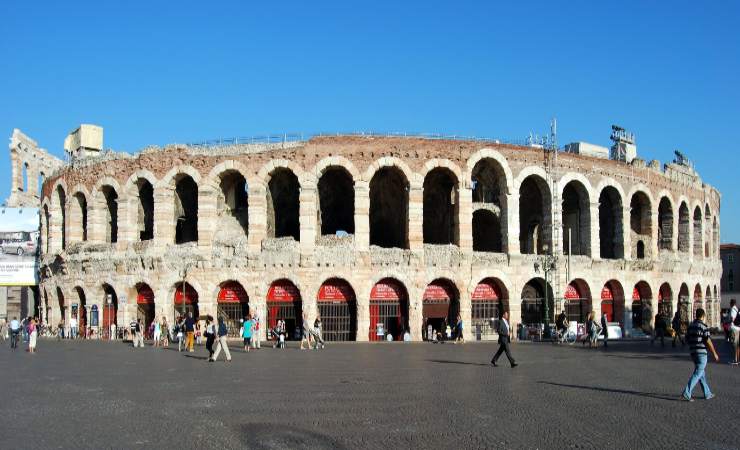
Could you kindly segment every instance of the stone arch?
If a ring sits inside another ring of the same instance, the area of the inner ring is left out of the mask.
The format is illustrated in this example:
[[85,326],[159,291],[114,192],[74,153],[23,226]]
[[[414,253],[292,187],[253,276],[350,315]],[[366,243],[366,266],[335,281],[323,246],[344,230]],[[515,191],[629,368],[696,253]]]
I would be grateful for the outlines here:
[[602,314],[607,314],[607,318],[609,322],[619,322],[621,327],[624,327],[624,318],[625,296],[623,287],[621,282],[615,279],[612,279],[605,282],[602,288],[601,295],[601,308]]
[[395,340],[402,340],[405,331],[409,329],[409,302],[409,291],[403,281],[395,276],[379,278],[372,283],[369,298],[369,315],[370,319],[369,336],[370,341],[384,340],[388,334]]
[[539,277],[535,277],[526,282],[522,289],[521,296],[522,301],[521,308],[521,320],[523,324],[531,325],[540,324],[545,322],[550,323],[554,315],[554,300],[552,287],[550,283]]
[[698,205],[696,205],[693,212],[693,227],[692,231],[693,243],[693,253],[695,257],[702,257],[703,237],[703,223],[701,207]]
[[612,184],[604,184],[600,191],[599,200],[599,226],[600,248],[600,257],[604,259],[619,259],[624,258],[623,196],[619,189]]
[[709,259],[712,255],[712,251],[711,249],[713,240],[712,237],[712,215],[708,202],[704,209],[704,257]]
[[564,298],[564,311],[568,320],[578,323],[585,323],[588,315],[592,310],[592,296],[590,287],[587,281],[582,278],[575,278],[566,287]]
[[652,257],[650,252],[652,239],[652,208],[653,202],[647,190],[634,188],[630,196],[630,229],[631,235],[632,259],[648,259]]
[[423,240],[425,244],[459,245],[459,179],[454,171],[444,166],[440,166],[425,172],[423,188]]
[[120,187],[115,180],[107,177],[97,182],[93,191],[93,213],[95,217],[96,240],[108,243],[116,243],[118,240],[118,235],[119,223],[118,219],[119,213],[119,197]]
[[199,237],[199,188],[198,181],[189,174],[185,172],[181,172],[172,177],[172,182],[174,186],[173,205],[173,217],[175,232],[175,244],[181,244],[192,242],[197,242]]
[[220,172],[214,172],[214,178],[208,180],[211,184],[215,183],[212,189],[216,196],[216,213],[219,226],[219,236],[223,238],[248,236],[249,230],[249,186],[243,171],[231,164],[225,166]]
[[354,235],[355,229],[354,217],[355,211],[355,179],[352,174],[345,166],[337,165],[323,166],[319,174],[317,186],[318,194],[318,200],[317,221],[321,236],[327,235],[342,236],[346,234]]
[[462,172],[458,165],[452,161],[448,159],[438,158],[433,158],[425,162],[419,175],[422,179],[426,178],[429,173],[437,169],[446,169],[450,171],[458,181],[462,180],[463,178]]
[[663,314],[667,317],[671,317],[673,313],[672,311],[673,299],[673,290],[668,282],[663,282],[660,286],[658,290],[658,302],[657,306],[659,312]]
[[130,230],[133,241],[147,241],[153,239],[154,235],[154,190],[158,183],[156,176],[149,171],[144,169],[139,169],[129,176],[123,187],[125,195],[126,215],[125,223]]
[[275,167],[273,171],[269,172],[266,192],[267,228],[267,235],[271,238],[292,238],[296,241],[300,241],[300,197],[301,185],[297,174],[290,168],[282,165]]
[[657,229],[658,233],[658,247],[659,251],[672,251],[673,245],[673,232],[674,222],[673,203],[669,195],[664,194],[660,198],[658,210],[658,225]]
[[652,289],[647,281],[641,280],[635,284],[633,289],[632,302],[632,322],[633,328],[640,328],[647,332],[651,332],[652,314],[653,309],[652,302]]
[[678,251],[688,253],[690,250],[690,240],[691,220],[686,200],[680,202],[679,211],[678,238]]
[[202,177],[199,171],[190,165],[179,165],[169,170],[157,183],[156,187],[161,187],[175,190],[178,180],[183,178],[184,174],[188,176],[197,184],[200,185]]
[[320,284],[316,295],[317,309],[322,321],[322,328],[323,338],[328,341],[354,341],[357,337],[357,299],[356,292],[349,279],[331,276],[327,278]]
[[369,209],[370,245],[375,245],[386,248],[409,248],[409,191],[410,187],[409,180],[400,166],[394,165],[384,165],[373,174],[369,184],[370,207]]
[[360,180],[362,175],[353,163],[343,156],[337,155],[323,158],[315,164],[311,172],[316,179],[318,180],[325,171],[327,169],[331,167],[342,167],[350,174],[353,180]]
[[551,230],[552,207],[551,203],[552,197],[544,177],[534,174],[526,177],[521,182],[516,184],[519,191],[520,243],[520,254],[541,254],[553,251],[551,239]]
[[404,161],[396,157],[382,157],[370,164],[364,173],[363,177],[363,181],[371,182],[372,180],[379,171],[384,168],[395,168],[402,172],[409,185],[413,184],[420,183],[420,177],[413,171],[410,168]]
[[70,242],[78,242],[87,241],[89,236],[89,205],[89,200],[91,197],[84,186],[78,185],[73,188],[72,199],[70,203],[69,222],[69,238]]
[[570,179],[563,187],[561,192],[562,208],[562,235],[563,253],[567,255],[570,250],[573,255],[591,255],[591,189],[584,177],[578,174],[570,174],[563,177],[563,182]]
[[473,247],[474,251],[502,252],[506,250],[508,231],[507,221],[508,207],[508,196],[511,184],[510,170],[508,174],[500,159],[495,158],[496,154],[489,154],[485,157],[482,153],[478,158],[469,159],[469,178],[472,189],[473,212],[472,219]]
[[53,244],[53,249],[57,251],[66,250],[67,242],[67,227],[68,223],[67,216],[67,187],[63,180],[57,180],[54,185],[52,192],[52,211],[50,212],[52,221],[51,232],[51,237]]
[[293,335],[294,330],[300,330],[303,326],[303,317],[306,313],[303,302],[303,293],[298,285],[287,278],[275,278],[269,284],[266,296],[267,310],[267,323],[269,328],[274,328],[278,325],[278,321],[285,321],[286,338],[297,337]]
[[300,165],[292,161],[284,159],[272,159],[261,167],[257,174],[256,178],[258,182],[267,187],[269,183],[271,176],[276,170],[283,169],[289,170],[291,172],[295,175],[299,183],[299,187],[302,188],[307,187],[309,178],[312,177],[312,174],[305,172]]
[[514,178],[506,158],[498,151],[488,148],[483,148],[472,154],[468,159],[466,164],[467,166],[465,175],[468,179],[472,179],[475,166],[483,160],[487,159],[496,164],[503,174],[505,190],[502,195],[507,195],[513,191]]

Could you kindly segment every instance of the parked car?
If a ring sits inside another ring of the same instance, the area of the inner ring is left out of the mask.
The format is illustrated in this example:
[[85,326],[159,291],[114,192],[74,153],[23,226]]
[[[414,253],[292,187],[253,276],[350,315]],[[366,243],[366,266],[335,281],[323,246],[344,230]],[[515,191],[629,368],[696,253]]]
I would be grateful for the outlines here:
[[32,255],[36,254],[37,248],[36,242],[32,240],[9,240],[7,239],[2,241],[0,245],[3,253],[15,254],[19,256],[26,255]]

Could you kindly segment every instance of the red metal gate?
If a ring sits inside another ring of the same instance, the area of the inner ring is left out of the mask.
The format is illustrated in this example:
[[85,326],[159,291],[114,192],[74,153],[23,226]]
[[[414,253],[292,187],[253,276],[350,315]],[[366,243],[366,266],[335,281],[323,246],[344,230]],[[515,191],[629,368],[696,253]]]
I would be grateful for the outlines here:
[[350,285],[346,281],[338,279],[332,279],[324,283],[319,290],[317,301],[318,310],[322,320],[322,332],[324,340],[329,341],[350,341],[355,340],[356,332],[356,304],[355,295]]
[[174,312],[175,317],[188,313],[191,313],[194,319],[197,319],[199,315],[198,300],[199,296],[196,290],[190,285],[186,283],[184,293],[181,283],[176,289],[174,297]]
[[472,295],[471,310],[471,323],[473,334],[483,340],[491,339],[496,335],[498,327],[498,321],[504,310],[501,291],[497,284],[491,280],[484,280],[477,285]]
[[393,279],[384,279],[377,283],[371,291],[370,298],[370,319],[369,340],[374,341],[384,340],[386,334],[390,334],[394,340],[401,340],[408,324],[408,300],[405,289],[401,283]]
[[300,292],[296,286],[288,280],[281,280],[273,283],[268,290],[267,299],[267,322],[270,329],[276,328],[278,320],[284,320],[286,327],[286,338],[300,339],[300,331],[302,327],[302,302]]
[[248,296],[242,285],[237,282],[227,282],[222,285],[217,298],[217,315],[224,319],[228,331],[228,335],[232,337],[238,336],[242,324],[242,320],[249,314],[249,301]]

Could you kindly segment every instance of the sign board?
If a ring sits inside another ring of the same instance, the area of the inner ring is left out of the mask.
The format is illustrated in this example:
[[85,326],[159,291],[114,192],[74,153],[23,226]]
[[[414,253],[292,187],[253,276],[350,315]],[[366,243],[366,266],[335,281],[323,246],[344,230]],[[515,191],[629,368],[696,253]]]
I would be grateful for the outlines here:
[[450,302],[452,297],[451,293],[449,292],[449,288],[441,284],[436,283],[432,283],[427,286],[424,292],[423,300],[427,301],[428,300],[435,301]]
[[610,287],[606,285],[602,288],[601,293],[601,299],[604,300],[613,300],[613,295],[612,290],[609,288]]
[[299,290],[291,281],[283,280],[272,284],[268,290],[267,299],[268,302],[280,302],[301,301],[301,296]]
[[[175,293],[175,304],[180,305],[184,303],[188,305],[194,304],[198,302],[198,295],[197,291],[188,284],[185,284],[185,295],[183,295],[182,285],[178,286]],[[151,289],[148,290],[151,291]],[[152,296],[153,299],[153,293]]]
[[35,208],[1,208],[0,213],[0,286],[31,286],[38,285],[38,256],[40,231],[39,210]]
[[354,293],[351,287],[345,282],[341,280],[334,280],[324,283],[320,288],[318,294],[318,300],[323,301],[346,302],[354,300]]
[[370,292],[370,300],[393,301],[401,300],[404,290],[395,280],[387,279],[376,283]]
[[245,290],[242,285],[236,282],[230,282],[223,285],[220,290],[218,296],[218,303],[248,303],[248,296]]
[[[138,289],[137,296],[137,304],[154,304],[154,294],[150,287],[143,285]],[[120,302],[120,297],[119,300]]]
[[498,301],[501,297],[498,286],[490,282],[484,281],[477,285],[472,295],[472,300],[485,301]]
[[564,298],[568,300],[577,300],[581,299],[581,296],[576,287],[572,284],[568,284],[565,291]]

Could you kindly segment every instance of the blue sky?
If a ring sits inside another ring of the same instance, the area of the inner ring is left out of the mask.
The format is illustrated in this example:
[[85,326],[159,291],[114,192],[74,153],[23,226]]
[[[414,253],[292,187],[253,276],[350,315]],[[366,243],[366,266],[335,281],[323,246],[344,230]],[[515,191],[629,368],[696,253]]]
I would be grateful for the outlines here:
[[[300,2],[92,1],[66,2],[5,0],[0,3],[0,62],[0,134],[8,137],[17,126],[60,157],[64,137],[81,122],[103,125],[106,147],[133,152],[147,145],[269,133],[366,130],[438,132],[520,139],[531,131],[545,133],[551,117],[558,118],[560,144],[580,140],[608,146],[611,123],[621,124],[637,134],[638,152],[643,158],[670,161],[676,148],[692,158],[704,180],[722,191],[722,242],[740,241],[736,224],[740,218],[735,183],[738,174],[735,135],[740,119],[740,40],[736,29],[740,14],[740,2],[637,1],[497,2]],[[9,156],[0,157],[0,201],[9,196]]]

